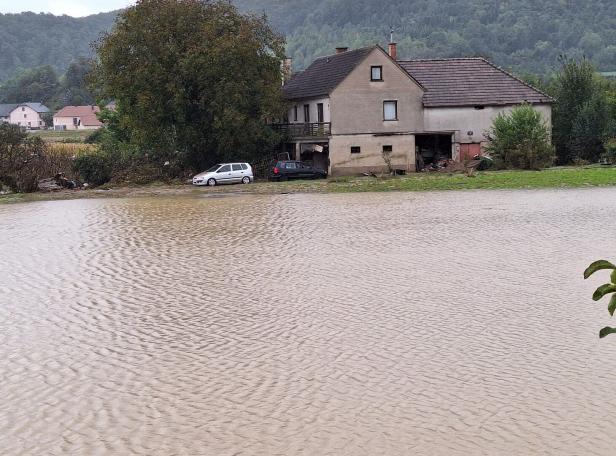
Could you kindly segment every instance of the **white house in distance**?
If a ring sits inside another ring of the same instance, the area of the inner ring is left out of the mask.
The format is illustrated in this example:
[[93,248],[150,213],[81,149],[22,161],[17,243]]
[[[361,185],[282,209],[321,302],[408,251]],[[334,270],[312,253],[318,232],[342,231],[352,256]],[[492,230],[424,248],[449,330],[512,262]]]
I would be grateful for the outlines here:
[[4,122],[20,126],[29,129],[39,129],[45,127],[45,123],[41,116],[46,113],[51,112],[47,107],[40,103],[32,102],[25,102],[27,103],[4,104],[0,104],[0,122]]
[[67,106],[63,108],[54,115],[53,120],[54,130],[94,130],[103,126],[103,123],[98,119],[96,114],[100,112],[100,108],[97,106],[86,105],[88,106]]

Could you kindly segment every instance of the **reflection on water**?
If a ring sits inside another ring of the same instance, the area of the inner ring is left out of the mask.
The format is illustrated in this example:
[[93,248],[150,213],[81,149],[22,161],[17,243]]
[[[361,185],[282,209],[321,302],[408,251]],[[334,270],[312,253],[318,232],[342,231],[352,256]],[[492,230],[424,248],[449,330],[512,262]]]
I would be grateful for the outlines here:
[[302,195],[72,201],[0,206],[2,258],[0,265],[0,446],[2,454],[372,455],[385,454],[466,455],[556,454],[561,455],[614,454],[616,406],[616,343],[597,339],[598,328],[610,321],[604,305],[590,302],[590,292],[601,280],[583,283],[580,273],[591,260],[616,254],[616,188],[566,191],[462,192],[418,194]]

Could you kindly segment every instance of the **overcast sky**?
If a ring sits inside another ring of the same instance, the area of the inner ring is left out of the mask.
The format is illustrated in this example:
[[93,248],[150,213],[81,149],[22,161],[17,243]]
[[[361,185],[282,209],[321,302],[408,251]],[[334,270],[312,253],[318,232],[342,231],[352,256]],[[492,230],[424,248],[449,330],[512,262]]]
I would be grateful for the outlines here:
[[20,0],[0,0],[0,13],[17,13],[27,11],[53,13],[51,14],[60,15],[64,14],[76,17],[80,17],[98,13],[110,11],[125,7],[136,2],[133,0],[30,0],[26,1]]

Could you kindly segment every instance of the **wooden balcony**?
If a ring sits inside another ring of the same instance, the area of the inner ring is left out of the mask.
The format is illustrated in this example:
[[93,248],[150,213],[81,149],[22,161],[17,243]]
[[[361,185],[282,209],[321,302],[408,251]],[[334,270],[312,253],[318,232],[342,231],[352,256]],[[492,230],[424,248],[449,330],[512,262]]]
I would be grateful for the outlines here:
[[275,130],[285,134],[292,138],[325,138],[331,136],[331,123],[327,122],[321,122],[319,123],[295,123],[273,124],[271,125]]

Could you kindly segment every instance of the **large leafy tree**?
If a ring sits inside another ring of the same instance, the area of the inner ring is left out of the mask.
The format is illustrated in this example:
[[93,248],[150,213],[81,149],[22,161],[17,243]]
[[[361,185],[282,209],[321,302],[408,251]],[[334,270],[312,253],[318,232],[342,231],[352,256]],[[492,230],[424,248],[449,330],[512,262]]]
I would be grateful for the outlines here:
[[95,101],[94,97],[88,86],[89,76],[92,70],[93,64],[91,60],[86,58],[78,58],[70,64],[62,81],[61,88],[58,97],[60,104],[64,105],[92,105]]
[[269,28],[265,17],[243,16],[229,2],[192,0],[143,0],[121,13],[112,31],[104,36],[95,46],[99,60],[95,70],[95,76],[104,96],[116,99],[120,126],[130,132],[131,141],[156,158],[165,159],[178,158],[183,166],[198,168],[219,160],[256,157],[280,138],[266,126],[266,119],[279,116],[282,111],[280,62],[284,55],[284,39]]

